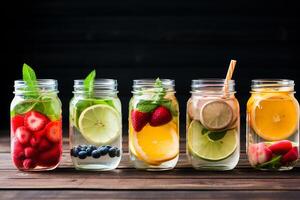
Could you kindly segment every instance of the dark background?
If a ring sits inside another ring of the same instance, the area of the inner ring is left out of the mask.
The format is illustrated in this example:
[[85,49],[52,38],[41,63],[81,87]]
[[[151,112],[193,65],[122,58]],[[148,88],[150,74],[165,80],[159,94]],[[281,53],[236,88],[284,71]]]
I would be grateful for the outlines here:
[[13,97],[13,80],[21,78],[21,69],[24,62],[34,67],[39,78],[53,78],[59,81],[60,97],[63,103],[65,123],[68,118],[68,103],[72,95],[73,79],[84,78],[93,68],[97,69],[97,77],[114,78],[119,80],[120,97],[123,104],[124,125],[127,120],[128,99],[131,95],[132,80],[140,78],[171,78],[176,80],[176,89],[181,108],[181,120],[185,123],[185,103],[189,96],[190,84],[191,79],[214,77],[224,78],[230,59],[237,59],[238,63],[234,76],[237,83],[237,94],[242,110],[242,124],[244,124],[245,103],[249,96],[250,80],[256,78],[285,78],[294,79],[300,86],[299,57],[299,8],[296,1],[287,1],[229,0],[225,1],[205,0],[97,0],[91,1],[75,0],[44,0],[40,1],[7,1],[1,4],[1,75],[0,128],[4,130],[9,128],[9,104]]

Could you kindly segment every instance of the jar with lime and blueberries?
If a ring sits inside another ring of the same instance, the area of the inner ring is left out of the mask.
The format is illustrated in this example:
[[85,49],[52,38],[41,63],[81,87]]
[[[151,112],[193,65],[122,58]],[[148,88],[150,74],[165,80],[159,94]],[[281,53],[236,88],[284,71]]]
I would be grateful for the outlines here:
[[11,117],[11,155],[13,163],[17,169],[24,171],[45,171],[55,169],[58,165],[61,159],[62,151],[62,120],[61,102],[57,95],[58,91],[57,86],[57,81],[53,79],[36,79],[36,75],[32,68],[25,64],[23,66],[23,80],[16,80],[14,83],[15,90],[14,92],[15,96],[11,103],[11,107],[10,111]]
[[121,104],[117,94],[117,81],[112,79],[95,79],[95,70],[84,80],[74,80],[74,96],[70,102],[70,126],[69,130],[70,142],[70,152],[73,163],[76,169],[83,170],[91,170],[102,171],[115,169],[120,163],[122,152],[122,131]]
[[235,97],[234,80],[225,81],[224,79],[199,79],[197,80],[192,80],[191,91],[191,97],[187,103],[187,123],[186,127],[187,141],[186,145],[188,158],[195,169],[204,170],[229,170],[234,168],[237,164],[239,159],[240,145],[240,116],[239,103]]

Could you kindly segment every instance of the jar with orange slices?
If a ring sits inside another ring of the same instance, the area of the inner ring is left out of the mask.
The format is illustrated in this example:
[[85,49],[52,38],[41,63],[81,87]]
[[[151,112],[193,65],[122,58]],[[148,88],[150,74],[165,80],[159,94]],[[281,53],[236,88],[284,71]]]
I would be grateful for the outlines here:
[[254,168],[262,170],[291,170],[295,165],[299,157],[299,105],[294,95],[294,80],[274,79],[258,79],[256,80],[252,80],[252,86],[251,96],[248,101],[247,106],[247,149],[248,159],[250,163]]
[[166,79],[141,79],[139,80],[134,80],[133,85],[133,96],[130,101],[129,106],[129,146],[130,158],[135,168],[154,171],[169,170],[174,168],[177,163],[179,154],[179,110],[174,88],[175,84],[174,80]]
[[187,155],[193,167],[199,170],[232,170],[237,164],[239,159],[240,147],[240,114],[239,103],[235,97],[234,80],[216,79],[200,79],[196,80],[192,80],[191,91],[192,96],[187,103],[187,123],[186,127],[187,141]]

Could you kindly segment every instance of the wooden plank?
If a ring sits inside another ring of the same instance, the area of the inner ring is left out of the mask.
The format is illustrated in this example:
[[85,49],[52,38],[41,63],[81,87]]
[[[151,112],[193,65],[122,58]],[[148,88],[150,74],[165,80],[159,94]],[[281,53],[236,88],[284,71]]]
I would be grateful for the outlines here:
[[59,200],[72,199],[76,200],[89,199],[140,199],[168,199],[172,200],[183,199],[246,199],[244,200],[253,199],[268,199],[277,200],[281,199],[298,200],[300,195],[300,191],[235,191],[175,191],[173,190],[167,191],[114,191],[105,190],[103,191],[83,190],[59,190],[55,191],[51,190],[18,190],[0,191],[1,200],[2,198],[7,200],[11,199],[16,200],[20,199],[25,200],[52,200],[54,199]]

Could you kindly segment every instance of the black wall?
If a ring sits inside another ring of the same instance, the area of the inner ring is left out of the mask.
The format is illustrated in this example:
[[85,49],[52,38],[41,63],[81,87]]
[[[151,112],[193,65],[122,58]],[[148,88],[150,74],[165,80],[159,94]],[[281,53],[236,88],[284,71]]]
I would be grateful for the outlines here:
[[73,79],[84,78],[91,69],[96,68],[98,77],[113,78],[118,79],[119,83],[120,97],[123,104],[124,122],[126,122],[128,102],[133,79],[149,77],[171,78],[176,80],[177,95],[181,105],[182,121],[185,117],[185,103],[189,96],[190,82],[193,78],[224,77],[231,57],[237,59],[238,64],[234,77],[237,83],[237,90],[243,114],[245,110],[245,102],[249,95],[250,80],[254,78],[287,78],[296,80],[296,84],[300,85],[299,58],[299,36],[300,32],[299,23],[299,10],[295,1],[287,1],[229,0],[225,1],[205,0],[102,0],[85,1],[79,0],[44,0],[40,1],[10,1],[1,5],[1,53],[1,77],[0,81],[2,97],[0,101],[0,129],[9,129],[9,105],[13,95],[13,80],[21,78],[21,69],[24,62],[34,67],[39,78],[51,78],[58,79],[59,83],[60,96],[63,103],[65,122],[68,117],[68,102],[71,97]]

